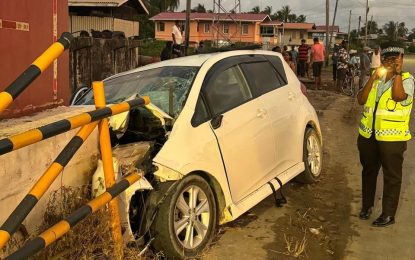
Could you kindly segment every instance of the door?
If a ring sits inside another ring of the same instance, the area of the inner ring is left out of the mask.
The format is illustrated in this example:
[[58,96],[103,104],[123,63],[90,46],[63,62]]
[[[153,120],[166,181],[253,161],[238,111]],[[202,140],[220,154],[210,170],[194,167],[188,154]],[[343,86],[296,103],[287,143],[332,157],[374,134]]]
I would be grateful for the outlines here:
[[297,128],[296,111],[299,109],[296,100],[300,91],[299,87],[287,83],[287,78],[280,58],[276,56],[267,56],[272,63],[267,60],[242,64],[242,68],[251,87],[258,97],[257,101],[261,103],[261,107],[267,111],[268,121],[269,119],[276,146],[276,159],[273,163],[273,171],[271,171],[269,176],[265,176],[265,182],[283,172],[296,164],[296,153],[298,149],[296,140],[303,137],[297,136]]
[[212,118],[211,122],[212,130],[215,134],[220,148],[228,179],[233,201],[237,202],[254,190],[264,184],[260,181],[274,169],[273,163],[276,159],[275,145],[273,132],[268,117],[268,113],[254,96],[245,78],[241,68],[238,64],[233,64],[225,63],[225,65],[214,70],[214,74],[208,77],[202,92],[211,114]]

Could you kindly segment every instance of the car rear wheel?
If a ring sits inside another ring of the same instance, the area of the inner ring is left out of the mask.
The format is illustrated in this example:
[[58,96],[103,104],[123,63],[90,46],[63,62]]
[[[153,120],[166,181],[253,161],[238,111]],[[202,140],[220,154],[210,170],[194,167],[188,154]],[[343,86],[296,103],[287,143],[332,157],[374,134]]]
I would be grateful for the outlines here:
[[167,257],[174,257],[181,258],[197,256],[212,240],[217,221],[217,214],[215,198],[209,185],[201,176],[191,175],[182,180],[166,198],[162,204],[157,215],[154,223],[152,226],[154,241],[153,246],[156,251],[161,251]]
[[309,184],[313,183],[317,181],[321,174],[322,166],[322,159],[323,155],[321,142],[317,133],[313,128],[307,128],[305,133],[303,147],[303,159],[305,166],[305,171],[298,176],[297,179],[299,182]]

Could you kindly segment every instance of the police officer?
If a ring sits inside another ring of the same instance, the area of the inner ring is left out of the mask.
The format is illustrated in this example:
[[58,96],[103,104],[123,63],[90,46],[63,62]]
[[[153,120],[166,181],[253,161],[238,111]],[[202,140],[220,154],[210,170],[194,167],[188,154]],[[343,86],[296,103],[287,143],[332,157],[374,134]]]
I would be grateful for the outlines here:
[[360,105],[364,105],[363,114],[359,128],[358,146],[362,167],[362,209],[359,215],[360,219],[370,219],[374,202],[378,172],[382,166],[384,184],[382,206],[382,213],[372,224],[379,227],[386,226],[395,223],[395,215],[399,200],[402,176],[403,155],[407,147],[407,141],[411,139],[409,128],[409,122],[413,102],[414,88],[414,79],[411,74],[402,71],[404,49],[395,47],[390,47],[382,51],[383,65],[375,70],[357,97]]

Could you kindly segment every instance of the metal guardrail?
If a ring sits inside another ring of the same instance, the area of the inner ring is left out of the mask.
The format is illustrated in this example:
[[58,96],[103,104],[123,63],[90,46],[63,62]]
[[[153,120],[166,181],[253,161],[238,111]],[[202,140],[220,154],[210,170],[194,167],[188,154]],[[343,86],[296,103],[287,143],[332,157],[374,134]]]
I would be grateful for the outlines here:
[[[0,140],[0,155],[7,153],[74,129],[81,127],[77,133],[69,142],[10,215],[0,228],[0,250],[4,247],[40,199],[50,187],[57,177],[97,126],[99,126],[99,138],[101,157],[104,168],[104,178],[107,191],[101,195],[80,208],[69,216],[41,234],[36,238],[14,253],[6,259],[24,259],[36,253],[52,243],[69,231],[76,224],[105,205],[109,205],[111,232],[115,245],[115,254],[117,259],[122,259],[122,238],[118,202],[113,199],[141,177],[136,173],[132,173],[116,184],[112,158],[112,152],[108,122],[108,117],[128,111],[134,108],[150,104],[150,98],[144,97],[106,107],[103,81],[93,82],[93,91],[96,110],[80,114],[70,118],[62,120],[6,138]],[[0,93],[0,113],[10,105],[16,97],[28,87],[32,81],[56,59],[69,45],[72,36],[68,33],[64,33],[58,41],[47,50],[21,75],[4,91]]]

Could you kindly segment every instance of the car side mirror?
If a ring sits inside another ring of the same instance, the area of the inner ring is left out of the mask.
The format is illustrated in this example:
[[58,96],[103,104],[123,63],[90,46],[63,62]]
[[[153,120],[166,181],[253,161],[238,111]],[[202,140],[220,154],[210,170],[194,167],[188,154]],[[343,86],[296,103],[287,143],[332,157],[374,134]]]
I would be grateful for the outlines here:
[[216,129],[220,127],[222,123],[223,117],[222,113],[221,115],[216,116],[212,118],[211,123],[213,129]]
[[72,96],[70,100],[70,104],[71,106],[76,104],[90,89],[89,87],[85,86],[78,88],[74,94]]

